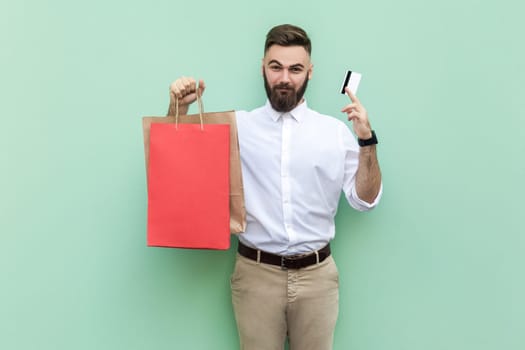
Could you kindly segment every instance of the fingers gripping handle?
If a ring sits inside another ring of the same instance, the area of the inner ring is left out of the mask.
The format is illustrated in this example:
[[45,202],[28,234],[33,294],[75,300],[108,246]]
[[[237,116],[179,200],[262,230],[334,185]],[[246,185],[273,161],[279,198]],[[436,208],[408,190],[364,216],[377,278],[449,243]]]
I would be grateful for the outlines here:
[[[197,87],[196,91],[197,101],[199,113],[200,122],[201,126],[201,130],[203,130],[203,117],[204,109],[203,105],[202,98],[199,93],[199,89]],[[176,113],[175,117],[176,121],[176,129],[178,130],[179,107],[179,100],[177,97],[175,100],[175,109]]]

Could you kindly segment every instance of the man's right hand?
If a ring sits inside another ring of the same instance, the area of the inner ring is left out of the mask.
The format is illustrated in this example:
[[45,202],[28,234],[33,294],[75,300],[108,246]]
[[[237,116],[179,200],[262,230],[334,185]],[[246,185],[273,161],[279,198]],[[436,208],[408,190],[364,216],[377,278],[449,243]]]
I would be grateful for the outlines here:
[[188,113],[187,112],[190,104],[196,100],[198,91],[200,97],[204,93],[205,85],[203,80],[199,80],[198,88],[196,80],[192,77],[181,77],[176,80],[170,84],[169,95],[170,93],[170,104],[169,108],[168,115],[175,115],[176,106],[175,108],[176,99],[178,99],[179,105],[179,114],[183,115]]

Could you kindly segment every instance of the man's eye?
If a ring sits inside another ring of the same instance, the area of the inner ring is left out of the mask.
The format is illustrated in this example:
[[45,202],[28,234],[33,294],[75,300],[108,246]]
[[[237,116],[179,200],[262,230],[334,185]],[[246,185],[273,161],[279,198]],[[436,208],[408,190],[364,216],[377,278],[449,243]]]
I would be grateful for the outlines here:
[[291,68],[291,71],[294,73],[298,73],[302,72],[302,69],[298,67],[295,67]]
[[278,71],[282,69],[281,68],[280,66],[270,66],[269,68],[274,71]]

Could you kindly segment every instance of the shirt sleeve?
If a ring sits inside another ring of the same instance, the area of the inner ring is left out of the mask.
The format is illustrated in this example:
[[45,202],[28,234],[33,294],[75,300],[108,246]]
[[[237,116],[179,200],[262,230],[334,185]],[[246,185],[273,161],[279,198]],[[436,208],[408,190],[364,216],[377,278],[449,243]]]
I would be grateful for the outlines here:
[[343,181],[343,191],[348,202],[351,207],[359,211],[368,211],[376,207],[382,197],[383,185],[381,184],[380,190],[373,203],[369,203],[359,198],[356,188],[356,175],[359,163],[359,152],[360,148],[357,141],[345,124],[340,133],[343,150],[345,158]]

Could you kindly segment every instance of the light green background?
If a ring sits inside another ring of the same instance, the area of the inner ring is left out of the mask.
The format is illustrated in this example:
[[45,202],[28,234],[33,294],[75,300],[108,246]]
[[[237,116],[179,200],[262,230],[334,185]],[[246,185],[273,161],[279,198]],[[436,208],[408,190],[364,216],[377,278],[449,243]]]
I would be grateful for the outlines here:
[[524,7],[520,1],[317,1],[112,1],[4,1],[0,4],[0,165],[0,349],[237,349],[237,335],[230,302],[229,281],[236,243],[226,252],[147,248],[145,242],[146,190],[141,123],[141,116],[166,114],[169,83],[182,74],[205,78],[208,86],[204,102],[207,110],[252,109],[265,102],[259,68],[265,32],[273,25],[288,22],[304,26],[313,38],[314,76],[307,93],[310,107],[344,119],[339,111],[348,101],[337,93],[347,67],[364,73],[359,93],[380,139],[379,154],[386,188],[381,205],[371,213],[355,213],[342,201],[337,218],[338,231],[333,250],[341,273],[340,315],[335,338],[335,349],[388,350],[520,350],[525,348],[525,228],[523,219],[525,131]]

